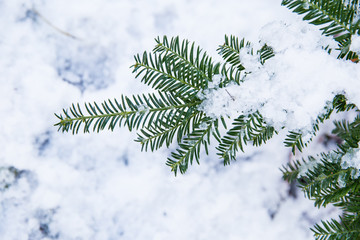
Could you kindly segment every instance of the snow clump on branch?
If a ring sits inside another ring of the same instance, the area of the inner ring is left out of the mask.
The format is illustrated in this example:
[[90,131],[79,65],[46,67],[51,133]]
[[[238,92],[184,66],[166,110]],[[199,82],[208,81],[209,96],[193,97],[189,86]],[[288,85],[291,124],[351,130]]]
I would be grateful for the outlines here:
[[[263,27],[259,36],[260,42],[255,45],[253,56],[248,48],[243,48],[240,54],[241,64],[245,67],[243,81],[238,85],[232,82],[223,88],[210,88],[203,92],[202,99],[205,99],[199,108],[212,118],[227,117],[233,119],[241,115],[247,115],[259,111],[265,119],[268,124],[279,130],[284,127],[290,130],[298,130],[304,133],[311,132],[314,123],[318,115],[324,112],[324,108],[328,105],[336,94],[344,93],[350,102],[360,105],[360,96],[357,92],[360,88],[360,68],[350,61],[340,60],[326,52],[323,48],[328,45],[333,48],[337,43],[331,38],[320,35],[316,27],[301,22],[291,25],[280,22],[274,22]],[[261,48],[265,44],[273,48],[275,56],[261,65],[256,50]]]

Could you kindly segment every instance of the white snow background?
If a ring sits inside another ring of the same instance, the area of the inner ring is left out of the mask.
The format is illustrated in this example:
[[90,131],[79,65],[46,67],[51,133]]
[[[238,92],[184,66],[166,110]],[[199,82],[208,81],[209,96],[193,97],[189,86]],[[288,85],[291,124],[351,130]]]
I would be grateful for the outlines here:
[[[74,135],[60,133],[53,125],[57,120],[54,115],[72,104],[112,99],[124,94],[142,93],[151,90],[135,79],[129,68],[134,62],[133,55],[154,48],[156,36],[179,36],[195,42],[218,60],[216,49],[223,42],[224,34],[233,34],[256,43],[262,37],[270,42],[291,61],[291,39],[304,29],[311,35],[321,36],[319,31],[302,23],[299,17],[280,5],[281,0],[225,0],[221,1],[207,0],[154,0],[76,0],[49,1],[1,0],[0,5],[0,120],[0,240],[13,240],[61,239],[68,240],[150,240],[177,239],[198,240],[250,240],[254,239],[299,240],[313,239],[310,227],[323,218],[336,217],[339,213],[330,208],[320,210],[283,180],[279,168],[291,159],[290,150],[283,146],[284,132],[259,148],[247,147],[245,154],[239,154],[238,161],[224,167],[213,151],[209,156],[202,155],[201,165],[192,165],[186,174],[175,177],[164,163],[171,150],[165,149],[153,153],[140,151],[140,146],[133,141],[137,134],[118,128],[113,132]],[[297,63],[310,67],[311,49],[307,44],[317,37],[304,38],[304,60]],[[328,90],[315,99],[307,99],[305,106],[329,100]],[[271,32],[271,26],[289,26],[278,32]],[[316,52],[323,66],[327,65],[324,56]],[[323,149],[319,138],[312,149]],[[343,64],[344,72],[354,69]],[[266,110],[269,115],[273,110],[269,106]],[[308,118],[295,126],[307,123]],[[276,46],[277,42],[290,44]],[[249,81],[249,87],[257,83]],[[317,114],[318,106],[312,109]]]

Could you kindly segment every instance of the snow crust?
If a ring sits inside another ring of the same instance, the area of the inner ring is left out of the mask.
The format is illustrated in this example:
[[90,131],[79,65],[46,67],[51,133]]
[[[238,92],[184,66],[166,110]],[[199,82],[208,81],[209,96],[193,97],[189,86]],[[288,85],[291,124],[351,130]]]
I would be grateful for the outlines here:
[[350,151],[342,157],[341,162],[341,167],[344,169],[353,168],[353,169],[351,173],[352,178],[356,179],[359,178],[360,174],[360,153],[358,149],[353,149],[355,150]]
[[352,37],[351,42],[351,50],[359,54],[360,52],[360,36],[356,35]]
[[313,160],[314,161],[309,161],[305,163],[302,164],[299,170],[298,176],[299,174],[300,178],[302,176],[306,176],[306,173],[307,175],[308,171],[310,171],[315,170],[313,169],[317,166],[318,162],[319,161]]
[[[236,84],[229,84],[226,88],[210,89],[205,92],[204,101],[200,108],[213,118],[224,116],[235,118],[240,115],[250,114],[258,110],[264,116],[267,123],[274,126],[278,130],[285,127],[289,130],[299,130],[305,133],[310,132],[317,116],[325,112],[325,107],[330,103],[336,94],[344,93],[351,103],[360,104],[360,98],[358,93],[360,73],[360,68],[350,61],[340,60],[326,52],[323,47],[336,45],[332,39],[320,35],[316,28],[301,21],[289,24],[279,21],[264,26],[260,31],[259,37],[260,41],[255,43],[252,47],[258,50],[264,43],[272,47],[276,56],[266,61],[264,65],[260,64],[258,55],[251,55],[249,49],[243,48],[240,53],[240,60],[244,67],[246,73],[240,86]],[[359,41],[355,38],[353,44],[355,49],[359,48]]]

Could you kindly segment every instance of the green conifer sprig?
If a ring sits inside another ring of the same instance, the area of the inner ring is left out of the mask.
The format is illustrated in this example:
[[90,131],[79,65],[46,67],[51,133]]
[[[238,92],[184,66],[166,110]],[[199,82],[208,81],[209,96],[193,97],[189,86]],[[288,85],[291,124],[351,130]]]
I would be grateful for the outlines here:
[[[153,51],[156,55],[157,54],[163,55],[166,59],[166,64],[172,66],[173,71],[182,77],[184,81],[189,82],[193,85],[199,90],[207,87],[207,83],[211,81],[213,75],[218,72],[219,67],[219,63],[215,64],[209,56],[200,47],[196,47],[194,43],[190,44],[188,40],[181,41],[178,37],[173,38],[169,41],[165,35],[161,41],[159,37],[155,40],[157,44]],[[218,71],[213,71],[216,69]]]
[[[122,95],[121,97],[121,101],[113,100],[104,101],[100,106],[95,102],[92,104],[87,102],[85,105],[87,115],[83,114],[79,103],[75,107],[74,103],[69,110],[63,110],[63,114],[56,115],[59,120],[60,121],[54,125],[59,127],[59,130],[65,132],[72,131],[73,134],[77,134],[82,126],[84,132],[90,132],[90,130],[99,132],[107,127],[109,130],[113,130],[117,126],[127,126],[129,130],[149,127],[168,120],[172,115],[183,114],[187,112],[199,103],[199,101],[195,101],[191,103],[186,103],[180,98],[169,93],[164,93],[158,92],[158,94],[136,95],[132,96],[132,98]],[[175,118],[177,121],[182,120],[179,118]]]
[[[315,207],[324,207],[330,204],[339,207],[343,210],[343,214],[340,220],[321,221],[321,224],[316,224],[313,229],[315,240],[326,239],[332,239],[336,240],[345,239],[360,239],[360,217],[358,213],[360,210],[360,202],[359,198],[360,188],[360,179],[355,177],[354,173],[360,170],[352,167],[344,169],[341,164],[343,157],[351,151],[358,148],[360,139],[360,115],[358,114],[352,122],[346,120],[338,121],[334,121],[334,128],[333,133],[342,140],[337,149],[329,153],[322,153],[316,157],[310,156],[307,161],[303,160],[301,163],[299,160],[289,164],[282,169],[284,179],[291,181],[298,179],[298,184],[305,194],[307,198],[314,200]],[[329,118],[331,113],[335,111],[338,112],[352,111],[359,112],[357,106],[351,103],[348,103],[346,98],[343,94],[339,94],[334,97],[332,106],[327,108],[329,110],[318,120],[322,121]],[[304,172],[303,167],[308,168],[305,175],[299,176],[300,171]]]
[[193,164],[194,159],[199,165],[200,154],[203,146],[206,154],[208,154],[208,146],[210,143],[211,136],[215,136],[217,140],[219,137],[218,126],[218,120],[213,121],[211,118],[206,117],[202,122],[207,126],[201,127],[198,124],[195,129],[178,144],[179,146],[176,151],[172,152],[166,163],[176,175],[179,170],[182,175],[187,171],[189,164]]
[[[307,141],[303,142],[303,133],[300,131],[290,130],[284,141],[285,146],[291,148],[293,154],[295,154],[296,150],[300,151],[300,152],[312,142],[313,138],[319,130],[319,125],[325,121],[325,120],[329,119],[334,111],[339,112],[349,111],[353,109],[358,109],[355,105],[351,103],[347,103],[346,97],[342,94],[338,94],[333,98],[333,102],[328,103],[324,108],[324,112],[319,114],[315,120],[312,124],[312,131],[305,134],[311,134]],[[334,134],[338,134],[335,131]]]
[[[251,42],[245,40],[244,38],[240,40],[238,37],[231,35],[229,36],[225,35],[225,40],[224,44],[219,46],[217,50],[219,54],[223,57],[224,60],[232,66],[237,68],[240,72],[246,69],[241,63],[240,50],[245,48],[249,54],[253,55],[255,54]],[[261,49],[259,49],[256,53],[259,57],[259,63],[263,64],[269,59],[275,56],[274,52],[272,47],[271,47],[266,44],[264,44]]]
[[322,154],[316,158],[312,157],[309,157],[310,161],[317,162],[316,166],[312,169],[308,170],[305,177],[302,178],[300,185],[304,192],[306,197],[315,201],[314,204],[318,207],[325,206],[329,204],[338,202],[354,187],[350,184],[346,186],[339,186],[339,177],[344,179],[348,179],[351,173],[351,169],[342,169],[338,163],[333,161],[335,160],[327,154]]
[[[324,186],[336,185],[338,182],[338,174],[345,174],[348,172],[341,168],[340,163],[342,157],[352,149],[357,148],[360,140],[360,116],[358,115],[351,124],[346,120],[340,121],[334,121],[335,126],[333,133],[343,140],[336,150],[331,153],[323,153],[317,157],[309,157],[308,161],[289,163],[287,167],[285,167],[283,171],[285,180],[295,180],[300,168],[305,165],[308,165],[308,162],[316,162],[317,166],[313,170],[309,170],[306,176],[306,181],[304,181],[304,177],[301,178],[303,183],[302,187],[309,198],[314,198],[314,192],[327,187]],[[337,110],[344,109],[351,109],[342,104],[337,106]],[[345,99],[345,98],[338,96],[334,99]],[[338,103],[336,100],[334,103]],[[343,178],[347,176],[343,175]]]
[[147,151],[149,146],[151,151],[154,151],[162,147],[165,142],[166,147],[169,147],[175,137],[177,142],[181,142],[184,136],[185,136],[191,132],[195,123],[199,122],[199,118],[202,114],[197,111],[195,107],[186,109],[186,112],[169,112],[164,121],[160,119],[158,125],[154,125],[145,127],[141,129],[139,134],[138,132],[138,137],[135,141],[141,143],[142,150]]
[[[357,149],[360,138],[360,116],[358,115],[353,122],[344,121],[335,121],[335,126],[333,133],[343,140],[336,150],[329,153],[323,153],[315,157],[310,156],[307,161],[291,163],[282,170],[284,174],[284,178],[290,181],[294,181],[295,179],[299,179],[298,184],[308,198],[313,200],[316,207],[324,207],[330,204],[343,208],[344,213],[340,221],[334,220],[328,221],[324,221],[320,224],[315,225],[313,230],[315,239],[359,239],[360,220],[358,213],[360,209],[359,199],[360,187],[360,179],[356,177],[357,169],[351,166],[343,169],[342,158],[356,147]],[[341,104],[335,105],[338,110],[352,109],[352,107],[347,107],[343,100]],[[303,168],[312,165],[303,176],[299,176],[299,173]],[[345,100],[345,97],[337,96],[337,99]]]
[[219,146],[217,147],[218,153],[217,153],[224,162],[224,165],[228,165],[232,161],[236,161],[236,153],[240,150],[244,153],[244,147],[248,142],[252,142],[254,146],[259,146],[264,143],[272,137],[275,132],[274,128],[272,126],[266,125],[261,115],[257,112],[248,116],[241,115],[232,122],[233,127],[221,138]]
[[335,129],[334,127],[333,133],[336,134],[343,140],[343,144],[341,144],[337,150],[337,153],[344,155],[351,150],[359,147],[360,135],[360,115],[357,115],[353,122],[350,123],[350,122],[346,120],[338,121],[334,121]]
[[357,12],[359,2],[356,0],[343,1],[325,0],[283,0],[282,4],[296,13],[302,15],[304,14],[304,20],[308,21],[312,24],[317,25],[324,25],[321,29],[324,35],[329,36],[333,36],[337,41],[346,39],[351,37],[351,35],[356,34],[358,30],[357,22],[354,22],[354,17]]
[[321,221],[322,225],[316,224],[312,230],[314,232],[314,236],[316,240],[346,240],[355,239],[353,240],[359,239],[360,235],[360,229],[356,226],[349,225],[345,223],[344,222],[342,218],[340,216],[340,222],[336,220],[332,219],[331,221]]
[[[298,160],[293,161],[288,163],[287,165],[283,165],[280,169],[282,171],[283,175],[283,179],[291,183],[292,182],[293,182],[300,178],[299,176],[300,166],[301,168],[302,164],[306,164],[306,162],[303,158],[302,161]],[[303,181],[302,178],[301,181]]]
[[293,131],[289,131],[289,132],[284,141],[284,143],[286,147],[290,147],[293,154],[295,154],[296,149],[297,149],[301,152],[304,147],[305,147],[304,143],[302,139],[302,133],[300,132]]
[[[242,127],[238,128],[236,119],[234,123],[234,128],[230,130],[225,137],[220,136],[219,119],[226,130],[226,123],[223,117],[212,119],[199,109],[200,104],[205,100],[198,96],[206,90],[215,75],[220,74],[222,79],[215,88],[223,88],[232,82],[240,85],[243,68],[240,62],[240,50],[245,47],[247,53],[257,55],[259,62],[263,64],[268,59],[274,56],[273,49],[265,44],[259,51],[254,51],[250,43],[232,36],[225,36],[225,43],[218,50],[225,60],[223,64],[213,62],[211,58],[199,47],[187,40],[180,40],[178,36],[170,39],[166,37],[155,39],[156,45],[151,53],[144,52],[135,56],[135,64],[131,66],[137,78],[140,78],[143,83],[158,91],[151,94],[135,95],[131,97],[121,96],[121,100],[105,101],[101,105],[85,103],[86,115],[78,104],[74,105],[67,110],[63,109],[63,114],[57,115],[59,121],[56,125],[62,131],[71,131],[75,135],[81,128],[85,132],[96,131],[98,132],[106,128],[113,130],[117,126],[127,126],[129,130],[138,130],[136,141],[140,143],[142,150],[156,150],[163,146],[169,147],[175,138],[179,147],[168,159],[167,164],[176,175],[179,171],[183,174],[194,160],[198,163],[202,149],[208,154],[208,146],[212,137],[219,142],[218,153],[226,165],[235,158],[239,146],[242,150],[244,144],[251,142],[257,147],[272,137],[275,129],[271,126],[266,125],[260,113],[256,112],[247,116],[239,116],[238,120],[247,117]],[[237,138],[232,137],[235,133],[241,136]]]
[[272,47],[267,45],[266,43],[258,52],[261,65],[262,63],[263,65],[266,61],[275,56],[275,55],[274,51]]
[[342,112],[349,111],[356,108],[356,105],[351,103],[348,103],[346,98],[344,94],[338,94],[334,97],[333,101],[333,105],[336,112]]
[[[244,38],[240,40],[239,39],[239,38],[232,35],[230,37],[226,35],[225,36],[225,41],[223,45],[220,45],[218,49],[217,48],[218,53],[222,56],[224,60],[232,66],[236,67],[239,71],[245,70],[245,67],[241,64],[240,59],[240,51],[242,48],[246,48],[250,49],[251,47],[251,43],[247,41],[246,42]],[[251,53],[253,53],[252,49],[251,48]]]
[[310,22],[312,24],[321,26],[321,29],[324,35],[333,37],[339,44],[339,58],[353,59],[354,61],[358,61],[358,55],[354,52],[350,51],[351,40],[351,36],[359,33],[359,19],[354,19],[359,10],[359,0],[352,0],[346,1],[340,0],[336,1],[332,0],[283,0],[282,4],[296,13],[300,15],[304,15],[303,19]]
[[[357,215],[355,221],[358,221],[360,217],[357,213],[358,213],[358,209],[360,208],[360,197],[359,192],[356,192],[351,195],[345,196],[344,201],[341,202],[333,205],[340,207],[347,213],[345,214],[344,215],[344,219],[350,218],[349,217],[349,216],[353,217],[352,214],[356,214]],[[353,219],[352,221],[354,221]],[[360,222],[359,223],[360,225]]]

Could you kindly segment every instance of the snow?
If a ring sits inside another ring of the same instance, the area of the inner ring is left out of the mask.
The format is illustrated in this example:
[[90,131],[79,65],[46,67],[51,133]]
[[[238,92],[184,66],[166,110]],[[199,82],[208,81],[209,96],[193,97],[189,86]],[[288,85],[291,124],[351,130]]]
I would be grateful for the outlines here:
[[[240,60],[245,69],[246,74],[241,85],[231,84],[225,88],[207,91],[204,96],[205,100],[200,107],[209,116],[216,118],[223,116],[235,118],[239,115],[246,115],[259,111],[264,117],[267,122],[278,130],[284,127],[288,130],[299,130],[306,134],[310,131],[318,116],[323,113],[325,108],[335,95],[344,92],[350,101],[358,105],[360,101],[358,95],[360,72],[358,66],[350,61],[340,60],[326,52],[323,47],[335,45],[335,41],[327,37],[321,36],[315,27],[302,21],[290,23],[276,21],[266,25],[261,29],[259,34],[260,44],[266,44],[272,47],[276,56],[268,60],[262,66],[259,62],[259,56],[251,54],[249,48],[243,48],[240,52]],[[233,98],[228,97],[229,92]]]
[[313,171],[316,166],[317,166],[318,162],[319,161],[313,160],[309,160],[309,161],[301,165],[301,167],[299,169],[299,177],[304,176],[309,172],[307,171]]
[[149,109],[147,105],[142,104],[137,106],[137,110],[139,114],[143,114],[149,112]]
[[259,58],[255,53],[254,55],[252,54],[251,53],[252,46],[246,46],[240,50],[239,56],[241,63],[243,63],[246,70],[246,73],[254,73],[261,68],[261,64],[260,63]]
[[341,167],[344,169],[352,168],[351,176],[354,180],[355,179],[359,178],[360,174],[360,153],[358,149],[352,149],[342,157],[341,162]]
[[359,54],[360,52],[360,36],[356,35],[352,37],[351,42],[351,50]]
[[[133,55],[153,48],[156,35],[180,36],[195,41],[216,58],[216,47],[223,42],[224,34],[234,34],[252,41],[256,45],[259,39],[275,48],[278,57],[268,61],[263,68],[254,67],[240,89],[232,84],[224,91],[215,88],[221,76],[214,77],[214,87],[208,91],[219,95],[218,100],[227,99],[225,104],[242,106],[237,111],[249,112],[258,106],[255,100],[245,106],[237,103],[253,99],[264,103],[263,112],[272,121],[289,122],[289,128],[307,125],[331,96],[333,89],[321,88],[318,96],[310,90],[327,84],[309,80],[326,74],[325,79],[338,79],[339,85],[353,69],[352,80],[358,79],[359,72],[353,65],[333,59],[322,52],[311,40],[317,39],[318,33],[305,25],[298,29],[299,18],[280,5],[281,1],[273,0],[176,1],[172,0],[139,1],[85,0],[71,1],[13,0],[0,2],[0,47],[1,97],[0,112],[1,119],[0,132],[0,233],[1,239],[12,240],[62,239],[67,240],[96,239],[175,239],[259,239],[296,240],[313,239],[309,227],[323,218],[337,217],[338,213],[330,208],[317,210],[309,200],[289,194],[291,186],[282,180],[279,167],[289,161],[290,150],[283,147],[281,133],[259,149],[248,147],[235,163],[225,168],[212,151],[208,157],[202,155],[201,166],[192,166],[186,174],[175,178],[165,163],[170,151],[165,149],[153,153],[140,151],[140,146],[132,140],[137,136],[124,129],[116,129],[112,132],[73,135],[58,133],[53,125],[57,120],[54,114],[74,103],[100,101],[126,94],[146,92],[150,89],[134,79],[129,68],[133,63]],[[298,97],[312,97],[302,105],[295,101],[289,105],[272,98],[287,99],[286,90]],[[344,89],[351,102],[360,103],[357,82],[352,89]],[[273,72],[287,68],[303,72],[302,77],[285,70],[274,77]],[[273,80],[260,82],[264,76],[273,76]],[[314,105],[309,112],[304,112],[305,106]],[[323,66],[316,75],[312,75],[318,66]],[[281,91],[285,78],[289,81]],[[271,101],[280,105],[269,106]],[[294,84],[300,88],[295,91]]]
[[[210,82],[208,84],[208,88],[218,88],[219,84],[223,81],[224,76],[223,76],[220,74],[215,74],[212,78]],[[201,93],[200,91],[199,93]]]

